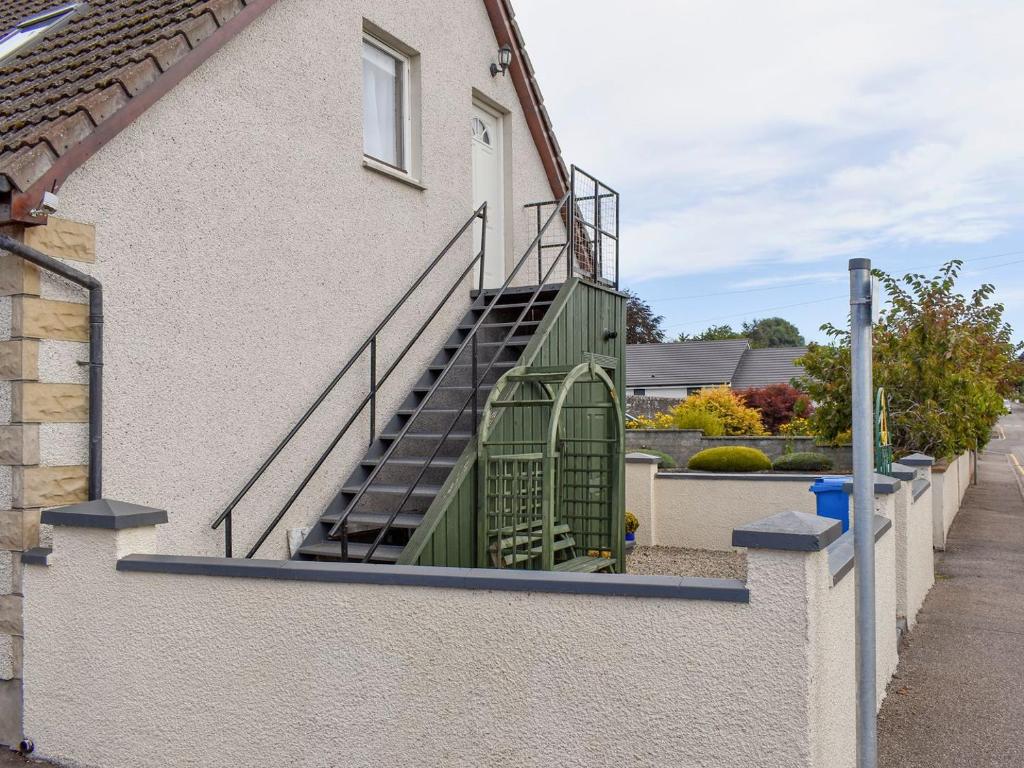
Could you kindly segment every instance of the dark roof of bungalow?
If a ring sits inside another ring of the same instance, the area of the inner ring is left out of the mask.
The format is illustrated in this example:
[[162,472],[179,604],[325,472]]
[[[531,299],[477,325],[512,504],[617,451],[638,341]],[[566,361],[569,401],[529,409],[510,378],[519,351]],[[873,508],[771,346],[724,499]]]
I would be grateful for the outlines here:
[[[60,0],[6,0],[0,4],[0,40],[40,14],[55,14],[68,5],[76,8],[60,26],[55,26],[30,45],[0,63],[0,225],[6,221],[30,221],[25,213],[36,204],[44,191],[56,191],[67,175],[270,6],[276,0],[97,0],[62,4]],[[533,139],[539,151],[552,189],[559,197],[568,185],[568,175],[509,0],[482,0],[499,45],[510,44],[516,52],[510,71]]]
[[804,372],[802,367],[792,362],[806,353],[807,347],[781,347],[779,348],[749,349],[743,354],[732,381],[731,388],[738,389],[766,386],[770,384],[789,383],[795,377],[801,376]]
[[735,389],[764,386],[769,384],[786,383],[804,371],[792,362],[806,352],[806,347],[751,349],[747,339],[626,345],[626,369],[627,387],[642,387],[730,384]]
[[627,387],[722,384],[731,382],[743,354],[749,347],[749,342],[745,339],[734,340],[627,345],[626,352]]

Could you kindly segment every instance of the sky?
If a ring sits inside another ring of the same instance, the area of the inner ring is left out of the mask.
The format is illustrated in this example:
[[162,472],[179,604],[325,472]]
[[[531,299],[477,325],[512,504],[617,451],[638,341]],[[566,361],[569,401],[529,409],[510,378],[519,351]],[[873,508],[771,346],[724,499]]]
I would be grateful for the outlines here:
[[621,192],[622,285],[637,292],[662,316],[668,336],[696,333],[709,325],[777,315],[793,321],[809,340],[824,340],[821,323],[845,324],[848,310],[847,261],[853,257],[870,257],[874,266],[891,273],[932,272],[950,258],[964,259],[962,290],[991,282],[1019,341],[1024,335],[1024,47],[1024,2],[915,0],[756,3],[725,0],[512,0],[564,157]]

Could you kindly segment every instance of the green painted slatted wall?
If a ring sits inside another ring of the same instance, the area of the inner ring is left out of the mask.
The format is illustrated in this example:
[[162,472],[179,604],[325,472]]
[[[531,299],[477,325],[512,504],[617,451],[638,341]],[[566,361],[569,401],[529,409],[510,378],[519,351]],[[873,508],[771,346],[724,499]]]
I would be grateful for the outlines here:
[[[520,360],[523,365],[567,368],[589,360],[596,354],[598,362],[604,361],[620,398],[625,390],[625,296],[613,290],[574,278],[564,284]],[[476,533],[477,454],[475,443],[471,443],[464,452],[402,554],[399,563],[458,567],[478,567]],[[547,426],[548,408],[507,409],[531,414],[527,418],[502,416],[494,429],[500,440],[534,440],[542,444]],[[586,404],[591,396],[604,403],[607,398],[600,384],[582,384],[575,386],[568,405],[577,406]],[[576,423],[566,425],[566,432],[583,435],[588,428],[579,421],[593,418],[591,409],[569,408],[565,419],[575,419]],[[619,481],[617,509],[621,510],[624,504],[624,489]],[[528,399],[536,395],[521,387],[516,397]],[[579,514],[580,504],[570,506],[570,514]],[[622,475],[622,466],[607,468]],[[585,539],[587,530],[575,532]]]

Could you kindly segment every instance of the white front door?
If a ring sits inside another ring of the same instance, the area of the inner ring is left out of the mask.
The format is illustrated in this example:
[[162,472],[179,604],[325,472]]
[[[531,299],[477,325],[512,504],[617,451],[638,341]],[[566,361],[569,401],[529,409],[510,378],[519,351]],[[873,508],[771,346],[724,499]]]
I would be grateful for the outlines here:
[[[474,103],[472,122],[472,181],[473,205],[478,208],[485,200],[487,204],[484,280],[484,287],[499,287],[506,278],[504,243],[504,196],[502,134],[502,118]],[[480,236],[480,223],[474,227],[474,251],[479,250]]]

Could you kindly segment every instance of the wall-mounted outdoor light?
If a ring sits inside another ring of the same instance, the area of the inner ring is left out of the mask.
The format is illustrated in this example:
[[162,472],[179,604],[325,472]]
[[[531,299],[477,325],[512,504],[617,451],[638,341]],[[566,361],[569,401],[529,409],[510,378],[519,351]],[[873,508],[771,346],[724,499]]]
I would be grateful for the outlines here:
[[513,52],[510,46],[506,44],[501,46],[498,51],[498,63],[491,63],[490,70],[492,77],[496,77],[499,72],[504,76],[510,65],[511,65]]

